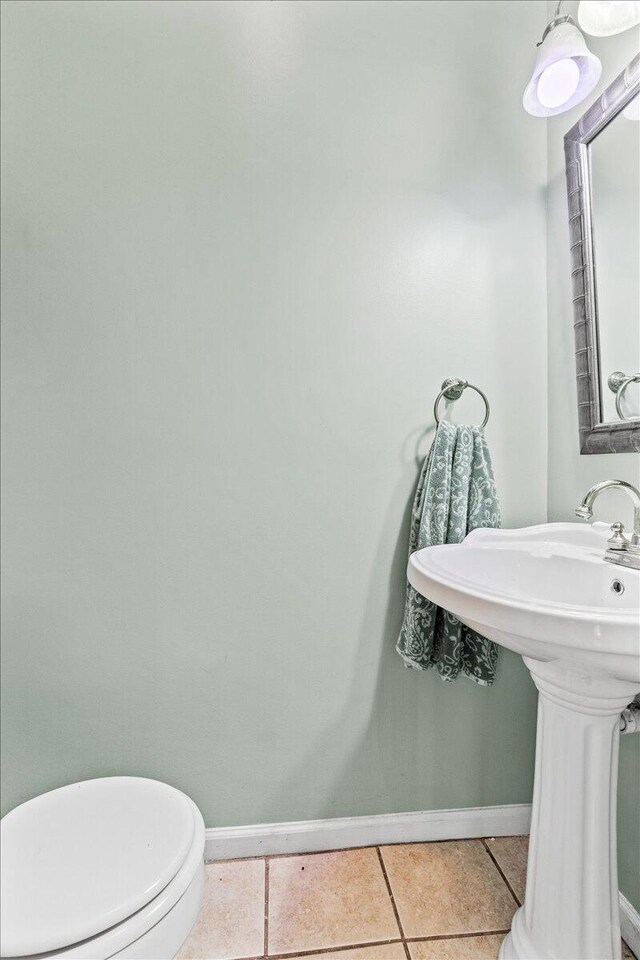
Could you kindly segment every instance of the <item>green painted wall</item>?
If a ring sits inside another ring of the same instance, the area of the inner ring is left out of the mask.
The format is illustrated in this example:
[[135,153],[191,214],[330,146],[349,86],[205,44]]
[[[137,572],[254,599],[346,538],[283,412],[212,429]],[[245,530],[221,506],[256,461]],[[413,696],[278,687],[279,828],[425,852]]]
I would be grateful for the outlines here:
[[[507,525],[542,521],[546,515],[545,133],[520,108],[523,66],[544,23],[544,3],[284,2],[36,2],[4,5],[4,494],[3,809],[65,782],[108,774],[142,774],[174,783],[195,797],[209,826],[527,801],[531,795],[536,695],[520,659],[505,653],[494,690],[407,672],[392,649],[401,619],[408,513],[420,458],[429,449],[432,401],[444,376],[463,375],[485,387],[494,409],[489,430]],[[471,396],[459,405],[460,415],[476,419],[481,410]]]
[[[581,115],[639,50],[640,31],[632,30],[615,37],[588,39],[588,45],[603,63],[603,75],[599,85],[584,105],[548,121],[548,323],[549,443],[548,504],[550,521],[572,518],[574,507],[592,484],[606,478],[620,478],[636,484],[640,482],[640,457],[635,454],[601,455],[580,455],[578,444],[577,409],[575,395],[573,330],[563,137]],[[620,753],[618,815],[620,888],[636,908],[640,910],[640,736],[621,737]],[[628,499],[617,491],[601,496],[596,508],[596,519],[622,519],[629,528],[633,523]],[[549,17],[556,5],[549,2]]]

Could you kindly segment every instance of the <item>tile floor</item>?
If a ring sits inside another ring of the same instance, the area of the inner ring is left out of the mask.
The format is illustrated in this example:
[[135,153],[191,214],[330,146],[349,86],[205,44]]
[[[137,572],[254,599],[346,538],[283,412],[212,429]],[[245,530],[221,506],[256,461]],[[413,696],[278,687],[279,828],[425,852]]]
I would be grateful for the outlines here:
[[[495,960],[513,914],[523,899],[526,875],[527,837],[406,844],[213,863],[207,865],[204,901],[196,926],[178,955],[179,960],[241,960],[259,958],[303,957],[313,960]],[[633,954],[624,946],[623,958],[633,960]]]

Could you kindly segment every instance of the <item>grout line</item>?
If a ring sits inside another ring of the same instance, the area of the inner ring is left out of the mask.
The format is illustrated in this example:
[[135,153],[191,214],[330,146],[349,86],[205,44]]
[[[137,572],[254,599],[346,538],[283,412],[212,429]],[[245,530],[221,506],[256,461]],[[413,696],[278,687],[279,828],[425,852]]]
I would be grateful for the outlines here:
[[295,960],[295,958],[313,956],[319,953],[338,954],[345,951],[360,948],[393,945],[401,943],[407,948],[407,944],[413,943],[470,938],[477,938],[485,936],[500,935],[506,936],[510,929],[498,929],[500,930],[477,931],[454,934],[442,934],[424,937],[397,938],[388,940],[374,941],[337,946],[319,947],[304,951],[300,951],[269,955],[267,960]]
[[506,935],[511,931],[508,929],[503,929],[499,930],[494,930],[475,932],[477,931],[453,934],[442,934],[423,937],[418,937],[406,938],[406,943],[429,942],[443,940],[450,940],[466,938],[477,938],[485,936],[500,935]]
[[268,859],[265,859],[265,888],[264,911],[263,955],[268,956],[269,917],[269,863]]
[[[371,843],[367,843],[354,846],[339,848],[334,848],[310,851],[300,851],[271,854],[257,854],[253,856],[205,860],[206,864],[224,863],[255,860],[265,860],[287,858],[298,856],[312,856],[331,853],[348,852],[353,850],[374,849],[378,845]],[[479,840],[484,843],[484,837],[465,837],[448,839],[430,840],[400,841],[379,844],[380,847],[395,846],[406,846],[431,843],[437,843],[441,844],[473,842]],[[502,839],[525,836],[528,834],[515,834],[499,837]]]
[[374,941],[362,943],[356,943],[338,946],[333,946],[316,948],[309,950],[270,955],[268,960],[294,960],[299,957],[305,957],[314,956],[320,953],[338,953],[359,948],[392,945],[403,943],[403,939],[397,938],[397,939]]
[[[381,851],[379,846],[376,846],[376,851],[384,879],[400,934],[404,941],[404,933],[398,910],[384,862]],[[411,960],[407,944],[403,942],[404,952],[405,950],[406,960]]]
[[491,850],[486,840],[482,839],[482,843],[484,847],[499,873],[516,903],[520,908],[522,905],[519,899],[516,895],[510,883]]

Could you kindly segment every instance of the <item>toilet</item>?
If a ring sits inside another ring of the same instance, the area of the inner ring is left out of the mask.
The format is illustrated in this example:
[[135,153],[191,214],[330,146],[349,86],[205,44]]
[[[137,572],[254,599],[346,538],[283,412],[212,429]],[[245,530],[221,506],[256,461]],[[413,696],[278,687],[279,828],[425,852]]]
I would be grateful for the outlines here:
[[204,880],[204,823],[199,810],[189,797],[169,785],[149,779],[133,777],[108,777],[68,785],[37,797],[12,810],[1,822],[1,897],[0,957],[5,958],[48,958],[167,960],[175,956],[195,922],[202,899]]

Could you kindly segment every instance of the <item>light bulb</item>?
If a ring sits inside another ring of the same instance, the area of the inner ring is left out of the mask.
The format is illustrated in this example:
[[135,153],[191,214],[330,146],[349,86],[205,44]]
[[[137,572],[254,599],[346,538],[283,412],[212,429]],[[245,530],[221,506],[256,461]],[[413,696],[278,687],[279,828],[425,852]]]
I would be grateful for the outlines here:
[[580,70],[574,59],[566,58],[557,61],[548,66],[539,77],[537,87],[537,95],[541,104],[548,109],[554,109],[569,101],[574,94],[580,81]]

